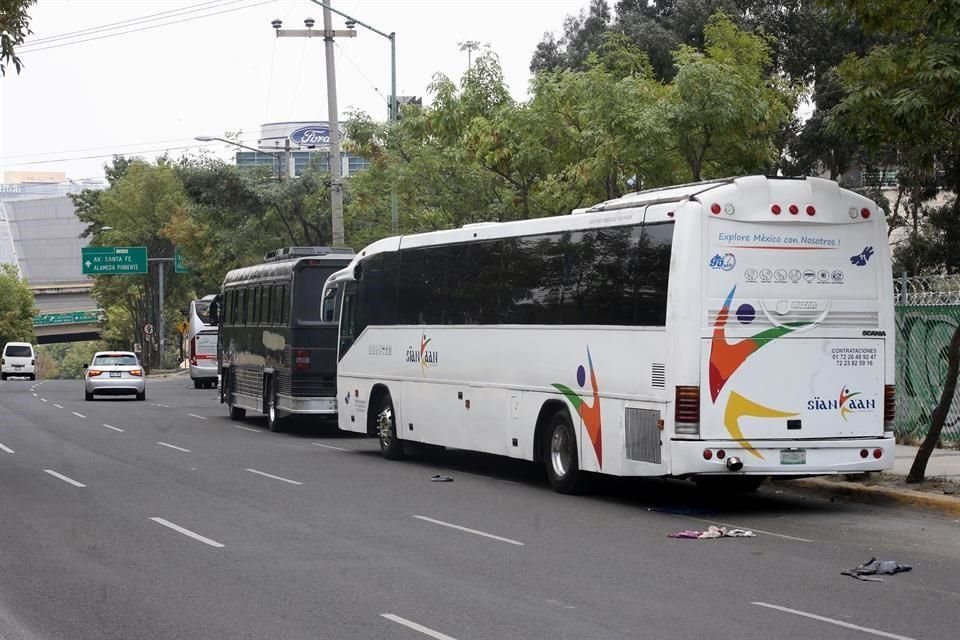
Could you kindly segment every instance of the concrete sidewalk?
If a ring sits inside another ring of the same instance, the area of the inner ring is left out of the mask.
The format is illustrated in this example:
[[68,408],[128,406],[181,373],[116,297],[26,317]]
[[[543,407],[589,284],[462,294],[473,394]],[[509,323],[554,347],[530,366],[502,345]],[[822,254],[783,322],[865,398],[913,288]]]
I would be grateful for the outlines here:
[[916,456],[919,447],[898,444],[896,448],[894,469],[880,474],[871,474],[868,478],[842,480],[843,476],[833,476],[795,480],[791,484],[831,495],[840,495],[854,500],[892,504],[898,504],[935,510],[955,517],[960,515],[960,494],[940,481],[960,482],[960,451],[953,449],[936,449],[929,459],[925,473],[924,485],[906,485],[905,479]]
[[[943,479],[955,481],[960,481],[960,450],[952,449],[935,449],[928,462],[925,475],[927,479]],[[919,447],[897,444],[896,448],[894,469],[888,473],[898,476],[907,476],[915,458]]]

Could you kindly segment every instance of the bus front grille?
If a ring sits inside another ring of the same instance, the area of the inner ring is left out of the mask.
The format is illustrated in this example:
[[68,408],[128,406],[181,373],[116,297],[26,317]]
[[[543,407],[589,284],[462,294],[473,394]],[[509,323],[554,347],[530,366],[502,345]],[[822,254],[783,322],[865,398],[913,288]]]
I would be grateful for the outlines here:
[[659,411],[646,409],[632,408],[625,408],[625,433],[626,455],[627,459],[636,461],[653,463],[657,464],[661,463],[661,454],[660,431],[658,427]]

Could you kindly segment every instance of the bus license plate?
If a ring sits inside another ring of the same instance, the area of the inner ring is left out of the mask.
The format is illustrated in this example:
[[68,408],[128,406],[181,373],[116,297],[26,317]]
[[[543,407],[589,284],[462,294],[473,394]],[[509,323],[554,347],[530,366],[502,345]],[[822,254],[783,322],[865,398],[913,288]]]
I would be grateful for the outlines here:
[[801,465],[806,463],[806,451],[803,449],[791,449],[787,450],[781,450],[780,459],[782,465]]

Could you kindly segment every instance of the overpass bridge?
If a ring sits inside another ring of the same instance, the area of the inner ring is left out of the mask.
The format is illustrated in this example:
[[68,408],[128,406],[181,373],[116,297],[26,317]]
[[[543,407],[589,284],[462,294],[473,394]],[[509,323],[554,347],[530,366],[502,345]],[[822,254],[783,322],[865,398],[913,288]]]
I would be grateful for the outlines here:
[[100,335],[97,304],[90,294],[94,282],[82,273],[81,249],[88,244],[88,239],[79,237],[87,226],[78,219],[69,194],[88,188],[103,188],[104,184],[87,182],[47,185],[0,185],[0,263],[16,265],[33,292],[39,312],[34,318],[34,327],[40,344],[98,339]]

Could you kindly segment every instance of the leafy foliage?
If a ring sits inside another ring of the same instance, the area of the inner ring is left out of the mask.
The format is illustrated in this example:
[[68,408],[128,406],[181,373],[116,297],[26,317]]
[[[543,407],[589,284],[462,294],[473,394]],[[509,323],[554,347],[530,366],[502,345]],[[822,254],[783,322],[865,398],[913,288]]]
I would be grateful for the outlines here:
[[26,37],[33,33],[29,28],[30,15],[26,12],[37,0],[0,0],[0,76],[5,76],[7,65],[13,64],[18,75],[24,65],[16,52],[16,48],[24,43]]
[[9,264],[1,264],[0,269],[0,345],[10,341],[35,342],[35,335],[32,322],[36,311],[33,294],[25,281],[20,278],[17,268]]

